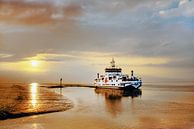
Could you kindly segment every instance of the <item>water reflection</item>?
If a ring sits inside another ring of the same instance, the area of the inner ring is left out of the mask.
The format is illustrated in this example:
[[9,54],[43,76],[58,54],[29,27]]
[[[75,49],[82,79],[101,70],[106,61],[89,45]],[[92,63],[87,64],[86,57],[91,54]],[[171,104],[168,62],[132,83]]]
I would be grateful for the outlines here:
[[34,109],[37,105],[37,98],[38,90],[37,92],[38,83],[33,83],[29,84],[31,85],[31,103]]
[[138,97],[142,95],[142,91],[140,89],[130,90],[122,90],[110,89],[106,89],[96,88],[95,91],[96,94],[100,94],[104,96],[105,96],[105,101],[106,107],[109,113],[114,117],[115,117],[122,112],[123,108],[122,105],[123,107],[122,98],[125,97],[131,97],[133,99],[134,97]]
[[132,97],[130,98],[138,97],[142,95],[142,93],[141,89],[127,90],[110,89],[108,89],[96,88],[95,91],[98,95],[99,94],[104,95],[106,99],[121,99],[123,97]]

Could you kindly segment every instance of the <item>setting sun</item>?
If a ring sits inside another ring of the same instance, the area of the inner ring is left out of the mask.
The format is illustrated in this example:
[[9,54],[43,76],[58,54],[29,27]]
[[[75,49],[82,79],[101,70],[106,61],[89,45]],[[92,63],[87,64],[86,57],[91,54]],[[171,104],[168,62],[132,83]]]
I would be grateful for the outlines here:
[[38,65],[38,61],[34,60],[31,61],[31,66],[33,67],[37,67]]

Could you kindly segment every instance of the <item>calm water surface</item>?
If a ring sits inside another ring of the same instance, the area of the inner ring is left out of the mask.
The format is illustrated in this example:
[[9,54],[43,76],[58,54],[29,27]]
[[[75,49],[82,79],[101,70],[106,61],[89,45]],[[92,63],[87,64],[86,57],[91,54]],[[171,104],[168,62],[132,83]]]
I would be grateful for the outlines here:
[[76,87],[63,88],[62,90],[58,89],[51,89],[51,90],[64,96],[70,99],[74,105],[74,107],[67,111],[34,116],[21,118],[17,119],[7,120],[3,122],[0,122],[0,125],[5,125],[8,123],[12,123],[12,125],[6,126],[3,126],[9,128],[15,128],[50,129],[56,128],[57,129],[112,129],[143,129],[141,128],[150,129],[194,129],[194,103],[193,99],[194,95],[193,88],[187,87],[183,87],[182,89],[175,87],[149,87],[144,86],[141,90],[137,90],[133,92],[126,92],[117,90],[105,89],[82,88]]
[[[74,104],[74,108],[67,112],[78,114],[82,116],[100,117],[117,124],[123,128],[137,128],[146,127],[151,128],[149,127],[158,128],[192,128],[194,119],[194,103],[191,99],[193,95],[193,92],[189,92],[187,91],[183,92],[182,90],[177,91],[176,89],[167,87],[165,88],[144,87],[140,90],[137,90],[132,92],[128,92],[122,93],[124,92],[118,90],[104,89],[79,88],[64,88],[61,93],[65,96],[66,96],[72,100]],[[55,93],[56,92],[60,93],[60,89],[55,89]]]
[[[126,113],[132,113],[134,110],[134,101],[141,101],[142,90],[137,90],[133,92],[125,92],[121,90],[105,89],[82,88],[65,88],[62,90],[62,94],[72,100],[74,104],[74,108],[71,110],[77,113],[80,113],[92,115],[97,115],[107,117],[115,118],[119,117],[118,118],[124,115],[126,115]],[[59,89],[55,89],[55,92],[61,93]]]

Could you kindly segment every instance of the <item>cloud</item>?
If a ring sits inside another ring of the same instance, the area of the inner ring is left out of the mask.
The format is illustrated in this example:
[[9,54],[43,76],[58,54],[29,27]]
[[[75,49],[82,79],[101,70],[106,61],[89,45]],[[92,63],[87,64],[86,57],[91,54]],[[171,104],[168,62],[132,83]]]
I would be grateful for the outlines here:
[[12,57],[14,55],[8,54],[6,54],[0,53],[0,59]]
[[187,69],[193,69],[194,67],[194,61],[192,61],[189,59],[184,59],[180,58],[182,59],[176,59],[165,64],[153,65],[153,64],[150,66],[154,67],[152,66],[159,67],[165,67],[172,68]]
[[44,61],[53,62],[61,62],[75,60],[77,59],[78,61],[79,57],[78,55],[68,54],[61,54],[47,53],[39,53],[35,55],[36,56],[24,58],[23,60],[29,60],[27,61],[36,60]]
[[40,2],[32,1],[1,1],[0,4],[0,16],[1,22],[11,23],[18,24],[30,24],[34,25],[45,24],[51,24],[57,22],[56,20],[63,20],[61,21],[66,22],[70,21],[73,22],[73,17],[77,17],[77,16],[81,15],[82,9],[78,4],[68,3],[70,4],[57,6],[50,4],[45,1]]
[[166,18],[181,17],[193,17],[194,15],[194,7],[193,9],[194,5],[194,1],[192,0],[180,0],[179,4],[177,8],[172,8],[159,11],[159,15],[162,17]]
[[183,6],[183,5],[188,3],[190,1],[188,0],[180,0],[179,5],[179,6]]
[[[61,64],[70,62],[68,66],[64,71],[72,70],[70,63],[76,68],[75,62],[80,65],[87,67],[94,63],[103,62],[109,62],[109,58],[115,57],[121,58],[126,57],[125,61],[131,62],[132,60],[138,64],[133,58],[138,58],[139,64],[146,62],[139,66],[133,66],[136,67],[147,67],[150,63],[152,67],[157,67],[173,68],[171,67],[182,68],[191,67],[193,63],[194,36],[192,11],[193,1],[165,0],[161,1],[145,0],[132,1],[126,0],[112,0],[108,1],[100,0],[43,0],[23,0],[19,1],[11,0],[5,0],[0,2],[0,44],[1,62],[10,62],[10,63],[38,58],[52,64],[53,63],[62,69],[64,68],[56,63]],[[88,70],[94,72],[92,68]],[[154,64],[157,62],[161,64]],[[185,66],[182,65],[184,61]]]
[[37,24],[46,23],[50,22],[50,15],[52,11],[52,9],[47,5],[41,5],[27,4],[20,2],[19,2],[15,4],[13,3],[1,2],[0,7],[0,14],[1,22],[20,23],[33,24]]

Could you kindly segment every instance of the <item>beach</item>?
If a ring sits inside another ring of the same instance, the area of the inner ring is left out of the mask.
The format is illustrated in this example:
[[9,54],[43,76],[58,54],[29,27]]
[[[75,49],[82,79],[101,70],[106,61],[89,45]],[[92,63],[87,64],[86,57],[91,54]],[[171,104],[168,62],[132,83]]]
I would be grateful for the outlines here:
[[[58,88],[53,88],[51,89],[41,88],[45,93],[45,90],[49,90],[49,93],[61,95],[65,98],[65,102],[71,102],[72,107],[65,111],[36,115],[29,116],[18,118],[2,120],[0,122],[0,129],[27,129],[54,129],[52,128],[61,129],[128,129],[194,129],[194,103],[193,99],[194,95],[194,86],[190,85],[191,86],[173,86],[163,85],[159,86],[153,85],[144,85],[141,89],[134,92],[125,92],[116,90],[106,89],[100,89],[81,87],[67,87],[62,89]],[[51,108],[55,108],[59,107],[51,98],[50,101],[52,104]],[[45,101],[40,99],[39,102]]]
[[0,95],[1,93],[0,102],[0,119],[16,118],[20,117],[47,113],[67,110],[73,107],[72,103],[68,99],[63,96],[49,91],[50,90],[45,89],[41,89],[36,83],[33,83],[29,85],[21,84],[1,84],[0,87]]

